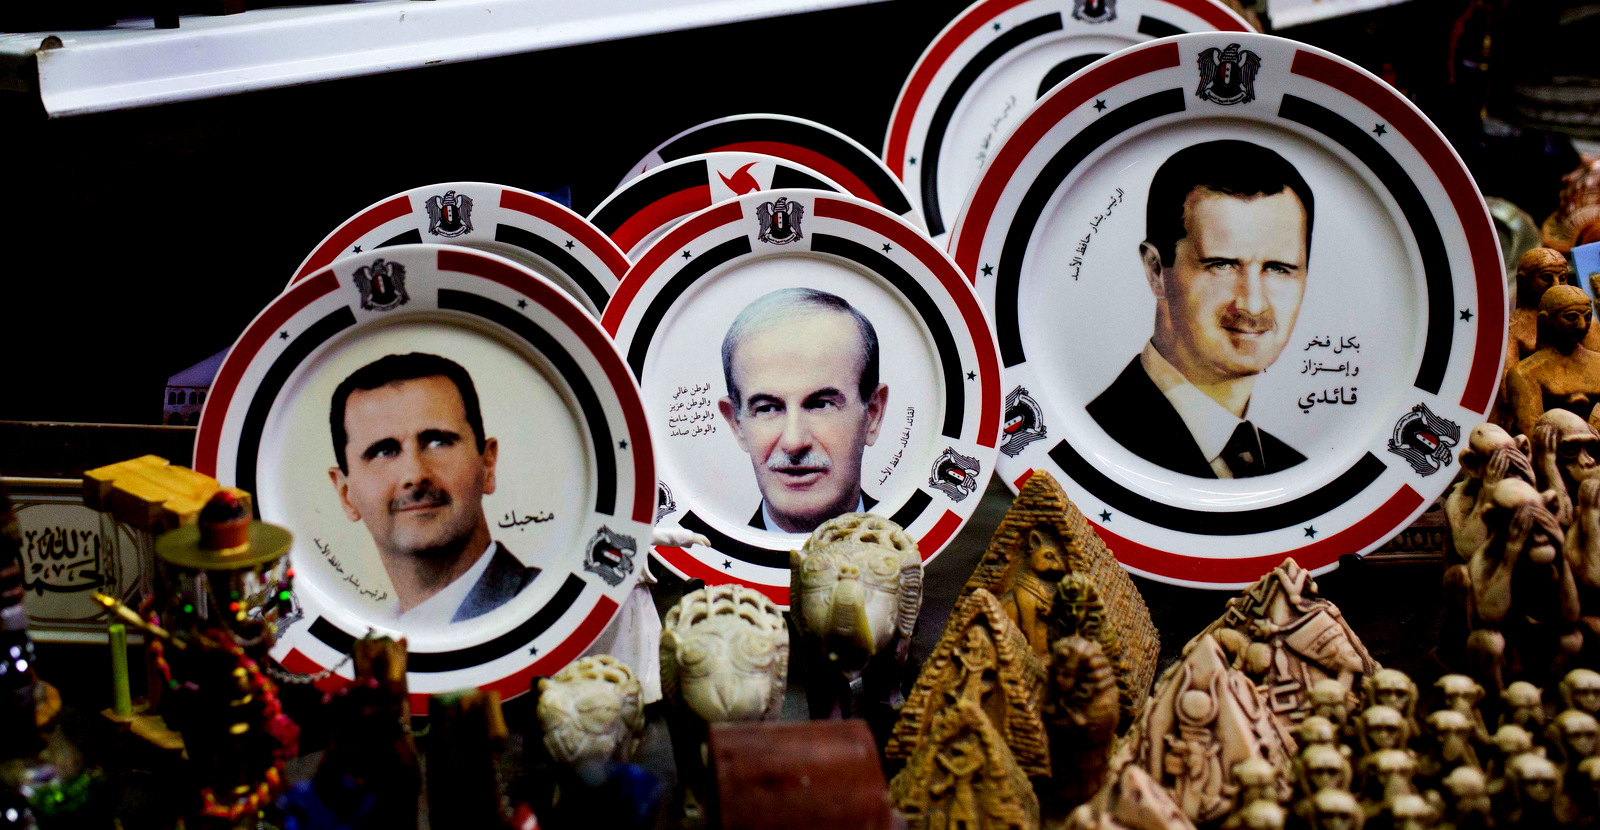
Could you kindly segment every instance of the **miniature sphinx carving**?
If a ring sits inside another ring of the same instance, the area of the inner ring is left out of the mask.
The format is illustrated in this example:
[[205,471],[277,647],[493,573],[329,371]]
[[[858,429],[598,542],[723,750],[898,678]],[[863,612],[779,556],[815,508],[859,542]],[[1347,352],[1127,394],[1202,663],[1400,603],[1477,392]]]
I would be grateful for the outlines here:
[[1119,719],[1119,702],[1113,673],[1098,644],[1081,636],[1059,638],[1052,647],[1050,674],[1043,714],[1051,754],[1051,780],[1038,786],[1045,816],[1063,815],[1088,800],[1099,790],[1106,776],[1109,757]]
[[[980,588],[1002,599],[1011,619],[1018,621],[1031,651],[1043,660],[1055,639],[1074,633],[1098,641],[1116,676],[1124,723],[1137,716],[1152,682],[1159,653],[1159,639],[1143,599],[1129,576],[1051,475],[1035,471],[1024,484],[991,539],[989,547],[965,585],[957,605]],[[1064,587],[1052,561],[1059,557],[1062,573],[1084,579]],[[1063,590],[1084,598],[1081,606],[1062,608]],[[1076,631],[1076,626],[1091,616],[1098,620],[1098,631],[1093,624]],[[1054,586],[1054,592],[1043,592],[1040,582]]]
[[996,596],[981,588],[957,604],[940,639],[924,665],[903,707],[885,748],[886,759],[909,759],[932,729],[940,712],[956,700],[968,700],[978,705],[1013,753],[1017,765],[1029,776],[1050,775],[1049,749],[1039,708],[1047,671],[1005,612]]
[[964,698],[936,713],[928,733],[913,753],[905,768],[890,782],[890,800],[905,814],[907,830],[1022,830],[1039,827],[1039,806],[1027,776],[1017,765],[1005,741],[976,701]]
[[539,680],[537,714],[543,729],[545,747],[556,762],[570,767],[626,761],[632,753],[644,724],[641,685],[628,667],[609,654],[581,658],[565,666],[552,677]]
[[886,734],[901,698],[902,677],[921,603],[923,566],[915,541],[894,523],[877,515],[852,513],[839,516],[816,528],[802,548],[791,553],[791,596],[797,599],[792,614],[804,648],[808,707],[812,718],[866,716],[878,735]]
[[[1225,817],[1235,806],[1229,775],[1236,764],[1257,757],[1282,770],[1289,767],[1295,742],[1271,712],[1263,695],[1243,672],[1231,668],[1226,653],[1210,634],[1202,634],[1186,646],[1182,660],[1165,673],[1142,717],[1127,737],[1132,761],[1170,790],[1187,816],[1199,825]],[[1290,793],[1289,781],[1280,781],[1279,801],[1287,800]]]
[[1287,559],[1240,595],[1229,600],[1223,615],[1203,633],[1212,636],[1234,657],[1233,667],[1243,669],[1261,688],[1270,690],[1268,705],[1285,729],[1311,713],[1310,689],[1319,681],[1336,680],[1348,693],[1360,678],[1372,675],[1379,667],[1334,604],[1318,595],[1316,583],[1293,559]]
[[1518,432],[1531,435],[1541,415],[1552,409],[1567,409],[1586,422],[1595,401],[1600,398],[1600,354],[1585,347],[1583,343],[1592,322],[1593,310],[1588,295],[1577,286],[1559,285],[1546,291],[1539,304],[1538,348],[1509,371],[1505,381]]

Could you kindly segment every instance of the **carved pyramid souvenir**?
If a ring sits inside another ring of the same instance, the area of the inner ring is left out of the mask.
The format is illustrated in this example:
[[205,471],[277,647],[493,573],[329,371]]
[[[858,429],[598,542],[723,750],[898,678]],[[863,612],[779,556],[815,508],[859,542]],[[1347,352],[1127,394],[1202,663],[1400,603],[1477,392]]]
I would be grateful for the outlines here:
[[1243,669],[1266,695],[1267,705],[1284,728],[1289,730],[1311,713],[1310,689],[1319,681],[1332,678],[1345,688],[1350,704],[1362,679],[1381,669],[1332,602],[1321,597],[1310,574],[1290,557],[1240,595],[1228,601],[1223,615],[1200,634],[1213,636],[1234,659],[1233,666]]
[[1130,764],[1122,769],[1119,775],[1106,782],[1105,786],[1090,800],[1077,808],[1064,823],[1053,823],[1046,826],[1066,830],[1194,830],[1194,826],[1168,792],[1142,768]]
[[962,699],[937,711],[925,740],[916,749],[905,768],[890,781],[890,800],[905,815],[907,830],[1032,830],[1039,827],[1039,806],[1027,775],[1020,769],[1007,743],[976,700]]
[[[1147,708],[1125,740],[1126,749],[1117,755],[1145,770],[1172,793],[1185,814],[1198,825],[1224,818],[1235,807],[1230,785],[1232,771],[1239,762],[1259,757],[1279,769],[1288,770],[1296,748],[1292,737],[1273,716],[1263,695],[1243,672],[1230,668],[1230,659],[1214,637],[1204,633],[1186,646],[1182,660],[1164,673]],[[1286,777],[1280,777],[1280,801],[1288,799],[1291,791]]]
[[886,759],[910,759],[933,730],[941,713],[958,701],[971,701],[987,716],[1016,759],[1017,765],[1029,776],[1050,775],[1048,743],[1041,717],[1041,699],[1046,673],[1044,664],[1031,650],[994,595],[981,588],[957,604],[936,647],[925,664],[901,711],[885,750]]
[[[1115,672],[1124,719],[1136,718],[1154,678],[1159,651],[1159,638],[1144,600],[1128,575],[1052,476],[1038,470],[1026,481],[994,534],[987,551],[962,591],[962,599],[981,588],[1003,599],[1037,655],[1044,657],[1052,640],[1072,634],[1096,638]],[[1064,614],[1057,608],[1061,577],[1070,574],[1085,576],[1093,588],[1085,598],[1085,607],[1094,610],[1103,622],[1093,634],[1063,628]]]

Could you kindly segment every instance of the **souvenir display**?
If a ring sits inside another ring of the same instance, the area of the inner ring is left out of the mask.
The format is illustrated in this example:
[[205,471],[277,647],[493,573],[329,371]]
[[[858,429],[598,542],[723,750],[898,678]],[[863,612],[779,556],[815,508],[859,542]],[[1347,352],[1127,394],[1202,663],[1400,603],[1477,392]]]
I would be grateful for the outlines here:
[[1289,556],[1313,572],[1382,545],[1450,484],[1454,447],[1486,415],[1499,381],[1507,306],[1493,227],[1472,180],[1443,137],[1402,95],[1362,69],[1322,50],[1262,34],[1185,34],[1131,47],[1086,69],[1045,96],[991,156],[956,226],[950,249],[994,315],[1009,392],[1000,476],[1010,483],[1039,468],[1057,475],[1125,567],[1164,582],[1201,587],[1243,587]]
[[747,195],[695,214],[657,241],[632,268],[601,319],[641,381],[661,464],[656,521],[708,536],[710,548],[655,547],[662,562],[683,578],[750,586],[784,607],[790,602],[789,552],[825,521],[851,511],[879,513],[907,531],[926,562],[946,545],[980,501],[994,462],[1000,423],[1000,382],[994,340],[976,297],[946,256],[912,225],[861,200],[814,191],[786,190]]
[[538,681],[539,700],[537,713],[544,733],[544,744],[553,759],[562,764],[577,767],[588,764],[627,760],[631,756],[644,722],[641,686],[628,667],[608,654],[581,658],[565,666],[552,677]]
[[653,168],[624,182],[589,215],[589,221],[625,251],[630,260],[636,260],[649,245],[687,216],[721,201],[754,192],[777,189],[802,188],[843,193],[845,188],[800,163],[758,152],[714,152],[682,157]]
[[907,830],[1013,830],[1028,830],[1039,827],[1039,805],[1026,773],[1018,765],[1002,734],[986,715],[980,702],[964,697],[935,713],[929,733],[890,783],[890,799],[903,814]]
[[[287,669],[330,680],[354,641],[370,628],[399,632],[409,640],[408,680],[413,709],[422,713],[432,692],[479,686],[513,696],[528,691],[531,677],[553,674],[595,640],[633,591],[652,524],[655,474],[647,420],[627,366],[593,318],[555,284],[502,257],[467,248],[405,245],[343,259],[295,284],[255,318],[231,351],[209,396],[196,439],[195,468],[256,493],[262,517],[296,526],[294,611],[282,621],[275,656]],[[526,475],[531,470],[556,470],[559,475]]]
[[808,708],[812,718],[858,717],[867,719],[884,739],[896,716],[893,702],[901,696],[906,664],[922,600],[923,564],[914,541],[898,526],[878,515],[850,513],[827,521],[809,536],[804,546],[792,553],[791,617],[802,640]]
[[628,260],[620,249],[577,212],[544,196],[510,187],[478,182],[448,182],[412,189],[381,200],[347,220],[321,241],[296,270],[290,286],[315,274],[338,259],[401,244],[435,244],[463,246],[502,255],[548,279],[578,300],[588,313],[599,315],[628,267]]
[[1517,432],[1531,436],[1547,411],[1568,410],[1579,424],[1588,422],[1595,399],[1600,399],[1600,353],[1586,347],[1583,342],[1590,331],[1594,312],[1588,294],[1574,285],[1554,285],[1544,292],[1538,307],[1538,348],[1506,373],[1507,396]]
[[619,187],[658,166],[690,156],[716,152],[748,152],[773,156],[808,167],[842,187],[848,194],[877,205],[922,229],[923,218],[913,205],[907,190],[875,153],[839,131],[818,122],[787,115],[756,113],[713,119],[680,132],[659,145],[631,168]]
[[1097,60],[1136,43],[1177,34],[1208,31],[1253,31],[1244,18],[1214,0],[979,0],[950,22],[924,51],[903,86],[892,112],[883,157],[890,170],[905,182],[912,202],[924,215],[930,235],[937,240],[946,237],[975,178],[1006,135],[1052,87]]

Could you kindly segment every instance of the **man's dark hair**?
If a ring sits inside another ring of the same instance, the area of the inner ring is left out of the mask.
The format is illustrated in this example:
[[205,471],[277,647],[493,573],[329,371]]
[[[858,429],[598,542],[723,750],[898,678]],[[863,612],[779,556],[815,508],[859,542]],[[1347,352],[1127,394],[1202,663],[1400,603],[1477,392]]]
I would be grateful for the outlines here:
[[1275,195],[1287,188],[1297,196],[1304,208],[1306,221],[1306,250],[1309,257],[1314,211],[1314,201],[1310,188],[1294,166],[1273,150],[1242,140],[1217,140],[1187,147],[1176,152],[1159,167],[1152,180],[1147,205],[1146,241],[1157,249],[1163,267],[1172,267],[1177,242],[1188,234],[1184,219],[1184,206],[1190,191],[1202,188],[1241,198]]
[[734,354],[745,339],[806,311],[831,311],[851,315],[861,337],[864,355],[863,366],[858,383],[858,393],[864,406],[879,384],[879,341],[873,325],[862,313],[841,297],[827,292],[808,288],[789,288],[771,292],[754,300],[736,316],[723,341],[721,355],[727,390],[736,410],[742,406],[742,397],[734,379],[732,366]]
[[485,450],[486,441],[479,401],[474,385],[467,371],[457,363],[436,355],[415,352],[401,355],[388,355],[357,370],[340,383],[333,394],[329,417],[335,455],[340,471],[348,474],[346,447],[348,439],[345,427],[345,415],[348,398],[354,390],[368,391],[399,382],[443,375],[454,384],[463,401],[466,419],[473,432],[477,449],[480,454]]

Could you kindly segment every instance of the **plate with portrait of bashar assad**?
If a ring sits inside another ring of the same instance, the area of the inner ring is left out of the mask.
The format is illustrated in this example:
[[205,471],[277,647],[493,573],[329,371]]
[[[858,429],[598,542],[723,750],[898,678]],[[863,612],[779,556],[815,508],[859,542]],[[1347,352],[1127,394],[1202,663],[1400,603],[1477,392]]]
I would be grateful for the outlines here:
[[413,699],[461,687],[495,688],[507,697],[527,691],[530,677],[552,674],[600,635],[638,579],[650,539],[656,492],[652,443],[636,382],[607,335],[577,301],[552,282],[506,258],[466,248],[405,244],[340,259],[300,280],[261,312],[239,338],[221,368],[198,427],[194,468],[254,493],[261,517],[291,529],[297,620],[283,628],[273,654],[289,670],[311,673],[341,665],[354,640],[375,629],[407,637]]
[[976,296],[945,253],[909,222],[863,200],[817,190],[771,190],[724,202],[693,215],[650,247],[629,272],[601,319],[639,379],[656,440],[660,489],[657,523],[705,534],[710,547],[657,547],[657,557],[681,577],[751,586],[787,606],[790,554],[820,524],[843,513],[866,511],[889,517],[916,538],[925,561],[938,553],[973,511],[993,469],[999,430],[1001,386],[995,340]]
[[438,244],[462,246],[502,255],[553,281],[595,316],[603,309],[629,263],[623,251],[583,216],[546,196],[510,187],[482,182],[446,182],[415,188],[380,200],[347,219],[325,237],[297,268],[290,285],[319,272],[337,259],[402,244]]
[[1015,488],[1037,469],[1056,475],[1126,568],[1170,583],[1219,588],[1247,585],[1289,556],[1313,572],[1377,548],[1419,515],[1451,483],[1455,452],[1493,403],[1505,347],[1506,301],[1497,237],[1476,185],[1441,134],[1417,109],[1380,79],[1329,53],[1283,39],[1243,33],[1187,34],[1135,46],[1080,71],[1045,97],[998,149],[964,206],[950,249],[993,315],[1006,373],[1006,410],[998,473]]
[[1246,20],[1217,0],[978,0],[956,17],[929,44],[905,81],[891,116],[883,157],[890,169],[906,184],[913,203],[923,212],[930,234],[937,240],[947,236],[972,182],[1005,135],[1050,89],[1082,67],[1133,44],[1165,36],[1202,31],[1253,31]]

